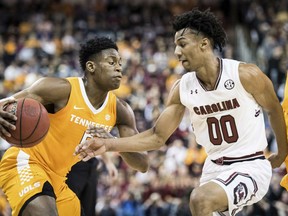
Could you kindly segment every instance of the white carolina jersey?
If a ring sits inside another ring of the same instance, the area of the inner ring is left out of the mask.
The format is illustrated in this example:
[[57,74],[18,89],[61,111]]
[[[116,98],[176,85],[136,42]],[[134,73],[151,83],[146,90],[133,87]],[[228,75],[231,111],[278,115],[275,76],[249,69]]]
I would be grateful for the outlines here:
[[180,83],[180,99],[182,104],[189,109],[193,129],[196,136],[197,143],[205,147],[207,153],[210,158],[215,159],[219,158],[223,156],[230,157],[237,157],[252,154],[259,151],[263,151],[267,145],[263,112],[261,107],[255,100],[252,95],[245,90],[240,81],[238,69],[239,61],[224,59],[220,59],[220,70],[218,78],[216,82],[214,90],[209,91],[205,89],[201,81],[197,79],[195,72],[190,72],[182,76]]

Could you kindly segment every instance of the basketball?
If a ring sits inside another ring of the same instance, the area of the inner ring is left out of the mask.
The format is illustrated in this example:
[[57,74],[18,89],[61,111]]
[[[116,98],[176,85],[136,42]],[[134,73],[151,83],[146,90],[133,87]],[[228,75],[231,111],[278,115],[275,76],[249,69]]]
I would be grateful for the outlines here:
[[12,137],[6,137],[7,142],[8,142],[13,146],[24,148],[31,147],[37,144],[42,141],[45,137],[48,131],[50,126],[50,122],[47,111],[43,105],[39,102],[33,99],[29,98],[21,98],[15,102],[7,104],[4,108],[4,110],[14,114],[17,116],[16,122],[11,122],[16,126],[16,130],[8,130]]

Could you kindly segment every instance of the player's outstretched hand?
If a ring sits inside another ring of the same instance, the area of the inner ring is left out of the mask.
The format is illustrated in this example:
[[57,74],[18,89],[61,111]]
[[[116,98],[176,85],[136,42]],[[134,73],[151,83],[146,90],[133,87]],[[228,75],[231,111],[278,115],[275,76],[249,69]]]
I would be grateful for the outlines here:
[[17,119],[16,115],[15,115],[4,110],[7,104],[8,104],[12,103],[16,101],[15,99],[8,99],[0,103],[0,135],[4,140],[5,138],[6,137],[10,137],[11,135],[8,130],[8,129],[13,130],[17,129],[16,128],[14,124],[11,122],[15,122]]
[[89,125],[88,129],[86,130],[86,134],[87,132],[90,136],[94,137],[103,138],[113,138],[115,137],[103,128],[92,126],[94,125]]
[[100,155],[106,152],[106,147],[104,144],[103,139],[102,139],[95,137],[94,138],[87,140],[79,144],[75,149],[74,155],[78,155],[78,157],[80,160],[87,161],[92,158],[98,155]]

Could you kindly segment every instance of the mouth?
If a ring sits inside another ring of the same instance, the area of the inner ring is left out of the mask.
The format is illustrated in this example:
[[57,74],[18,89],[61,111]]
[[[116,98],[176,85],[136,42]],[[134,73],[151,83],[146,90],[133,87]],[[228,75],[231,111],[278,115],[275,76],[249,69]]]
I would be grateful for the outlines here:
[[113,78],[117,80],[121,81],[122,77],[123,76],[118,75],[120,76],[114,76]]
[[188,61],[186,60],[181,60],[182,65],[188,63]]

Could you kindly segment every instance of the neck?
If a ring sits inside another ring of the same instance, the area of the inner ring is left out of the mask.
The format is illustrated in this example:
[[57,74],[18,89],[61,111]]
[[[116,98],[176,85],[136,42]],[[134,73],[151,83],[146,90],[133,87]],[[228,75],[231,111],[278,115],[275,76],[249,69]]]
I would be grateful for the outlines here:
[[95,83],[90,83],[88,79],[84,77],[82,79],[84,84],[85,90],[85,91],[90,102],[96,110],[97,109],[101,107],[101,106],[104,102],[107,96],[108,92],[109,91],[104,91],[98,87]]
[[211,60],[205,63],[204,65],[208,65],[204,67],[197,72],[197,77],[204,87],[208,90],[213,90],[215,86],[215,84],[218,79],[218,77],[220,73],[221,68],[220,59],[217,57],[216,57]]

